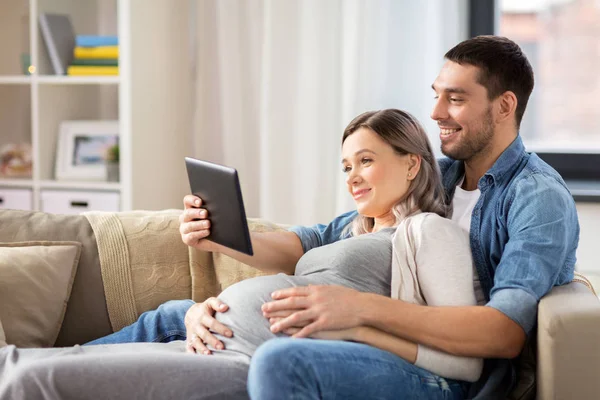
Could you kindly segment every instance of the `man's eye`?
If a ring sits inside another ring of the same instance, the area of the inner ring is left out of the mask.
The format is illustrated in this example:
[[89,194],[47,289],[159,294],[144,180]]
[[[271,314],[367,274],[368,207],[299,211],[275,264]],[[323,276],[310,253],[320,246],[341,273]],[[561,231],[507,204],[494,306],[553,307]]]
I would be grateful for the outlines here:
[[456,98],[450,98],[450,101],[455,102],[460,102],[464,100],[457,98]]

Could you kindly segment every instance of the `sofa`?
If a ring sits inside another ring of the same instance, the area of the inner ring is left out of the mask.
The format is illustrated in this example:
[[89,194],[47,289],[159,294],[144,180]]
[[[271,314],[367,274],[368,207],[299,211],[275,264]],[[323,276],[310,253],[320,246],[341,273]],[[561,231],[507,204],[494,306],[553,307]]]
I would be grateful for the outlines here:
[[[257,270],[221,254],[202,252],[182,244],[178,230],[180,210],[140,211],[113,213],[89,213],[82,215],[61,215],[15,210],[0,210],[0,332],[4,326],[5,335],[0,340],[21,347],[66,347],[84,343],[111,333],[135,321],[142,312],[156,308],[169,300],[190,298],[198,302],[215,295],[233,283],[263,274]],[[532,344],[519,358],[519,385],[509,398],[568,399],[590,399],[600,397],[600,387],[596,379],[600,370],[600,302],[588,280],[578,275],[570,284],[554,288],[539,304],[537,332]],[[256,219],[249,219],[249,228],[254,231],[282,230],[283,226]],[[20,270],[32,270],[24,277],[15,272],[15,264],[23,264]],[[27,281],[39,287],[27,292]],[[36,316],[36,310],[46,308],[42,315]]]

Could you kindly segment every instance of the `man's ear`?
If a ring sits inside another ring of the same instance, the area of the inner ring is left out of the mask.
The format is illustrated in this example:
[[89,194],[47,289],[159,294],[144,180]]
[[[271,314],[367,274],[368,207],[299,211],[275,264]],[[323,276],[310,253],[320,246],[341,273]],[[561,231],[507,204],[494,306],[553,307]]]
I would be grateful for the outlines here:
[[413,154],[408,154],[408,167],[409,165],[407,179],[412,180],[417,176],[420,169],[422,159],[421,156]]
[[511,119],[515,118],[515,115],[518,102],[516,95],[511,91],[507,91],[500,95],[498,99],[498,103],[497,122],[501,123]]

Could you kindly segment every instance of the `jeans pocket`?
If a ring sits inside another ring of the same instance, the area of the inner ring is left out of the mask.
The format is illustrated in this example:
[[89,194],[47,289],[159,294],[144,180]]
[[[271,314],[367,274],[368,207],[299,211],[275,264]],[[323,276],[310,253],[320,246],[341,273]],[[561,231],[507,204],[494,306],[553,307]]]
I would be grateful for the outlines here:
[[421,376],[420,380],[423,387],[440,393],[443,399],[463,399],[467,392],[468,388],[468,383],[451,379],[448,379],[432,374],[428,376]]

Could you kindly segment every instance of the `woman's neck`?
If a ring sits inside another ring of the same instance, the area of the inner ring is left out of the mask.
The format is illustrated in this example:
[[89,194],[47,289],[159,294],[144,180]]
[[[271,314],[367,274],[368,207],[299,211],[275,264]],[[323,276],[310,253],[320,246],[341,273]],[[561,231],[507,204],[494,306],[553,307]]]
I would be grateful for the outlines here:
[[[374,218],[374,224],[371,233],[374,233],[382,229],[397,226],[396,215],[391,211],[385,215],[380,217]],[[415,208],[404,217],[406,218],[421,213],[421,211],[419,208]]]
[[374,218],[374,224],[372,229],[371,233],[379,232],[378,231],[385,228],[392,227],[395,225],[395,217],[392,212],[390,214],[382,217]]

